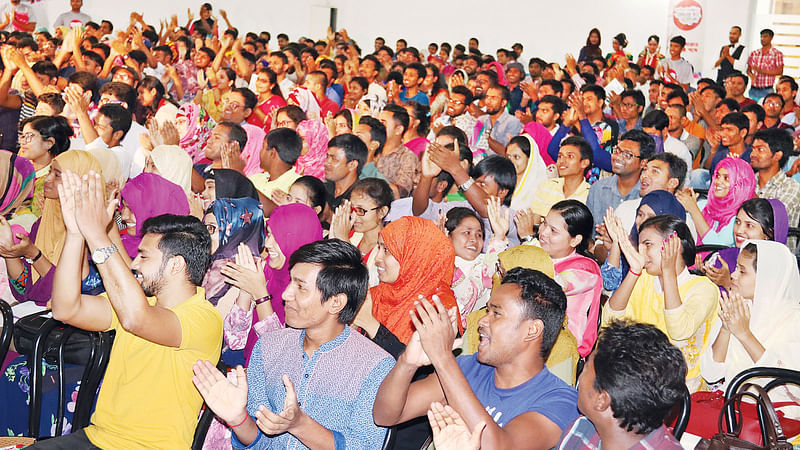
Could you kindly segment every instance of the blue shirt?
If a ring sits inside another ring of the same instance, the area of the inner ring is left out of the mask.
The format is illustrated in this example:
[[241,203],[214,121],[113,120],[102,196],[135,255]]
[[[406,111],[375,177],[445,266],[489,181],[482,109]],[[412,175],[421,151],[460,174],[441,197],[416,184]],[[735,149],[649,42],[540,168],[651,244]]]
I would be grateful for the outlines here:
[[425,106],[429,106],[429,99],[427,95],[420,90],[415,96],[411,97],[406,97],[406,88],[404,87],[399,94],[399,99],[401,103],[405,103],[410,100],[413,100]]
[[[639,181],[623,198],[617,187],[618,175],[612,176],[599,180],[592,185],[589,191],[586,204],[592,214],[595,225],[603,223],[606,211],[609,206],[615,208],[625,200],[636,199],[640,197],[640,185]],[[593,231],[593,237],[597,234]]]
[[[294,386],[300,408],[319,424],[332,432],[337,449],[354,448],[381,448],[387,430],[374,424],[372,410],[378,388],[396,362],[390,355],[370,340],[345,326],[341,334],[331,341],[324,344],[309,357],[302,348],[306,331],[288,328],[265,333],[254,346],[247,372],[248,394],[247,411],[253,418],[259,406],[263,405],[278,415],[282,410],[286,392],[282,379],[283,374],[287,374]],[[293,435],[286,433],[271,437],[259,432],[255,441],[248,446],[243,445],[232,433],[232,446],[237,449],[250,448],[307,448]]]
[[[729,155],[729,150],[727,147],[720,144],[720,146],[714,156],[711,163],[710,170],[710,174],[714,175],[713,174],[716,166],[721,160]],[[752,151],[752,147],[747,144],[746,149],[742,154],[740,158],[749,163],[750,161],[750,155]]]
[[563,430],[579,416],[577,405],[577,391],[554,375],[545,367],[537,375],[518,386],[508,389],[497,388],[494,381],[494,367],[477,362],[477,354],[458,356],[457,361],[473,392],[492,418],[501,428],[517,416],[527,412],[535,412],[541,414]]

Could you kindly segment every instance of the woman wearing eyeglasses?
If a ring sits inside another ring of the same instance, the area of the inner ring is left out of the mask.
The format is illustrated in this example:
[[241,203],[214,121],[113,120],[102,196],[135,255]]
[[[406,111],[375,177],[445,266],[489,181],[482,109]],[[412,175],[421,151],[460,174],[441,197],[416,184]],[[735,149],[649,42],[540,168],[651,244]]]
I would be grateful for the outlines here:
[[45,181],[51,169],[51,163],[55,157],[69,149],[70,141],[73,131],[67,120],[59,116],[52,117],[48,116],[35,116],[22,121],[22,132],[19,136],[20,147],[18,155],[30,160],[34,167],[36,180],[34,186],[33,200],[29,206],[18,211],[13,222],[20,225],[29,230],[34,221],[42,214],[40,206],[44,199],[43,191]]
[[379,234],[383,229],[383,221],[389,212],[391,203],[394,198],[390,186],[386,181],[375,178],[365,178],[354,183],[351,191],[349,200],[345,200],[335,211],[331,222],[330,237],[350,242],[359,248],[370,275],[370,287],[376,286],[378,282],[378,274],[375,262],[375,255],[373,251],[377,244]]

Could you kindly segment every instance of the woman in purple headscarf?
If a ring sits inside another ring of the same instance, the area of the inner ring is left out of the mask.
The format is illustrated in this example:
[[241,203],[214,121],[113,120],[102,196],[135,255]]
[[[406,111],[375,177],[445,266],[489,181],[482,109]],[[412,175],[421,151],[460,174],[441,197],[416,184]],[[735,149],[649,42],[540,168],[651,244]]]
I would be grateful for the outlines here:
[[146,219],[164,214],[188,215],[190,211],[188,201],[185,193],[181,187],[154,173],[143,173],[128,181],[120,193],[121,199],[121,215],[128,227],[128,231],[123,233],[121,237],[126,250],[131,259],[135,258],[138,252],[138,247],[141,240],[141,227]]
[[728,290],[731,285],[731,275],[736,269],[737,258],[742,245],[748,240],[772,240],[786,245],[789,225],[787,212],[784,204],[778,199],[753,198],[742,203],[734,220],[733,233],[735,246],[724,249],[710,256],[702,266],[698,266],[713,282],[722,288]]
[[[265,264],[247,257],[246,252],[240,254],[235,263],[230,263],[222,269],[222,274],[227,277],[230,284],[240,289],[241,293],[224,322],[224,334],[227,345],[234,350],[244,348],[247,362],[254,345],[260,335],[267,331],[282,327],[284,320],[283,292],[290,282],[289,258],[300,246],[322,239],[322,228],[316,213],[312,208],[300,203],[295,203],[276,207],[268,219],[265,243],[266,260]],[[254,316],[252,305],[255,301],[256,313]]]

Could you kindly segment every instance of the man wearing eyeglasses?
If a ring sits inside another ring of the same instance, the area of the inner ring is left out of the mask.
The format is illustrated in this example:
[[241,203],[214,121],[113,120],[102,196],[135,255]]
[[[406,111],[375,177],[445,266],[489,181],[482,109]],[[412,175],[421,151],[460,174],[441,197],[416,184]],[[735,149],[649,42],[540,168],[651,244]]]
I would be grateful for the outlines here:
[[[603,223],[605,214],[609,206],[615,208],[625,200],[640,198],[640,174],[646,160],[655,153],[656,147],[655,140],[642,130],[631,130],[622,135],[618,143],[614,148],[611,156],[612,176],[599,180],[590,188],[586,204],[592,213],[595,225],[595,244],[606,243],[610,246],[611,242]],[[595,245],[594,251],[596,256],[601,260],[605,260],[608,250],[604,245]]]
[[242,172],[248,177],[262,172],[260,161],[260,153],[266,133],[260,127],[247,123],[246,119],[250,116],[258,101],[256,95],[247,88],[234,88],[223,102],[222,121],[239,124],[247,134],[247,142],[240,150],[239,161],[236,161],[237,167],[229,167]]
[[473,102],[473,96],[471,91],[465,86],[454,86],[452,90],[447,106],[446,113],[436,119],[432,125],[428,140],[433,140],[438,132],[444,127],[450,125],[454,125],[463,131],[470,139],[470,148],[476,144],[473,141],[474,130],[477,119],[468,112],[467,107]]

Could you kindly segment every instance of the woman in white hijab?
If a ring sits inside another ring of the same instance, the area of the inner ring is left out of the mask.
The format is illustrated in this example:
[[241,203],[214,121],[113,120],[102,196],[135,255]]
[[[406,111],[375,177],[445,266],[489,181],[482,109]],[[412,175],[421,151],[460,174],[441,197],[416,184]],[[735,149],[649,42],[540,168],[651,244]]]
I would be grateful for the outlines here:
[[517,183],[513,193],[510,208],[515,211],[526,209],[531,207],[538,186],[550,176],[546,165],[540,154],[539,148],[533,138],[526,134],[514,137],[510,140],[506,148],[506,155],[514,165],[517,173]]
[[[800,371],[800,301],[800,275],[795,257],[785,245],[775,241],[749,240],[743,244],[732,279],[731,293],[727,295],[723,292],[719,316],[712,329],[712,349],[701,356],[701,376],[710,383],[725,379],[722,389],[741,371],[754,367],[778,367]],[[785,386],[771,390],[770,397],[773,402],[798,402],[800,398],[800,389]],[[780,408],[788,418],[800,418],[800,407]],[[762,384],[766,380],[754,380]]]

